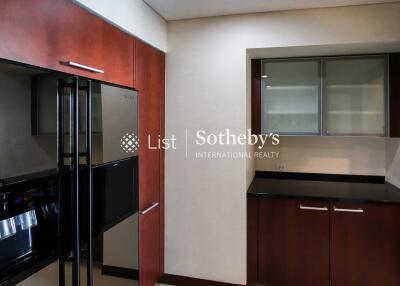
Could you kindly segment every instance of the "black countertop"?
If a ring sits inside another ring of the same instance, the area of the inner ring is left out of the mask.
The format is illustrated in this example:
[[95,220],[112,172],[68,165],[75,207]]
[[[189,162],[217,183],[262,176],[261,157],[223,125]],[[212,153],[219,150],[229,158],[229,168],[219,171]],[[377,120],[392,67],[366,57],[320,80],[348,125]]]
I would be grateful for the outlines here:
[[343,175],[330,175],[291,173],[257,172],[256,176],[248,190],[248,196],[288,198],[310,200],[319,200],[340,201],[354,203],[374,202],[383,203],[400,203],[400,189],[384,181],[384,177],[359,176]]

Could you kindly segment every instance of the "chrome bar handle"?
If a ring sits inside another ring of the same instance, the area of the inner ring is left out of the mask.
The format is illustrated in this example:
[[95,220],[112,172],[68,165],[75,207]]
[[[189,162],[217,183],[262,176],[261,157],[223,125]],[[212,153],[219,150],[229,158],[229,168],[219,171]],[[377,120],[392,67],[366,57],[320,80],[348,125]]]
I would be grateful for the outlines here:
[[68,61],[64,63],[69,66],[82,69],[95,73],[102,73],[100,74],[106,73],[103,70],[92,67],[75,62],[71,61]]
[[302,210],[306,210],[321,211],[328,211],[328,207],[315,207],[300,205],[300,209]]
[[92,251],[93,243],[92,235],[93,229],[93,180],[92,157],[92,81],[88,79],[86,90],[86,148],[87,170],[88,198],[88,231],[87,254],[87,286],[93,286],[93,249]]
[[153,202],[155,203],[152,203],[149,207],[142,211],[139,212],[141,213],[139,214],[144,215],[148,213],[152,210],[159,206],[159,203],[157,202]]
[[[58,131],[58,171],[60,174],[63,169],[64,171],[64,155],[65,151],[64,138],[65,133],[64,128],[64,95],[65,81],[62,79],[58,79],[58,94],[57,99],[58,111],[57,115]],[[65,286],[65,259],[63,251],[64,251],[63,247],[65,238],[64,230],[62,226],[63,222],[63,215],[59,214],[58,217],[58,225],[59,229],[58,244],[58,249],[60,253],[59,260],[59,286]],[[63,197],[62,188],[63,188],[62,175],[58,175],[58,195],[60,199],[58,204],[60,213],[64,213],[64,207],[62,201],[62,195]]]
[[357,213],[362,213],[364,212],[363,209],[360,208],[356,209],[340,208],[338,208],[334,206],[333,208],[335,212],[342,212]]
[[72,271],[73,281],[72,285],[76,286],[80,286],[80,206],[80,190],[79,186],[80,180],[79,159],[79,81],[78,77],[74,77],[72,91],[73,99],[71,103],[72,109],[72,114],[73,130],[73,175],[73,190],[72,201],[73,233],[73,262]]

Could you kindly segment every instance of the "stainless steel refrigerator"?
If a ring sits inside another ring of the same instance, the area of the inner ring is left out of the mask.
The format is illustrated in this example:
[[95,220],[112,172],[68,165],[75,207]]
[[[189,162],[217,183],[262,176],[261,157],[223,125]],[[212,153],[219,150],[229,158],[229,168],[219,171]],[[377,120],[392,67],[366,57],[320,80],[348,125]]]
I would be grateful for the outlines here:
[[139,285],[139,234],[138,203],[139,199],[138,180],[139,147],[138,128],[138,98],[136,90],[79,77],[3,61],[0,68],[0,285],[42,286],[51,285],[96,285]]

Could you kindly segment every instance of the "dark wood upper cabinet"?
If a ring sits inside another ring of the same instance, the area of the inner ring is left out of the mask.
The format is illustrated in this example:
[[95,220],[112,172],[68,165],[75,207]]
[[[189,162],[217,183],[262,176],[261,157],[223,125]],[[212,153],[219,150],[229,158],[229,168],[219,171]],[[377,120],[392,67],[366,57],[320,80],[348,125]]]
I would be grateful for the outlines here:
[[[134,38],[68,0],[32,0],[28,3],[23,0],[2,0],[0,15],[0,58],[24,63],[108,82],[125,86],[133,87],[133,71],[134,61],[133,54]],[[74,62],[105,71],[103,73],[95,73],[63,64],[69,61]]]
[[331,208],[331,243],[330,247],[331,275],[331,286],[352,286],[356,285],[371,286],[395,286],[400,285],[400,208],[395,206],[365,205],[333,204]]
[[252,127],[252,134],[261,134],[261,77],[261,59],[253,59],[251,62],[251,103],[252,121],[251,119]]
[[389,133],[390,137],[400,137],[400,120],[399,116],[400,112],[400,52],[395,54],[390,54],[389,57],[389,111],[390,119],[389,117],[390,124]]
[[258,235],[258,282],[263,285],[280,286],[308,286],[312,285],[325,286],[329,286],[329,204],[317,202],[271,199],[259,199],[259,205],[258,222],[259,226]]

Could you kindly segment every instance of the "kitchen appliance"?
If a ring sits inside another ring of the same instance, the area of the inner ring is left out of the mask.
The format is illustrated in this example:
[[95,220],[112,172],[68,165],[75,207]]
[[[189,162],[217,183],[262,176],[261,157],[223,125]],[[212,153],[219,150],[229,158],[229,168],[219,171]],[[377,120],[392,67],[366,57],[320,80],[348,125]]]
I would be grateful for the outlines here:
[[137,285],[139,269],[138,256],[139,239],[138,232],[138,162],[138,97],[136,92],[132,89],[6,61],[0,61],[0,253],[0,286],[11,285],[86,285],[96,285],[100,283],[123,283],[122,285]]
[[5,282],[9,284],[24,278],[37,267],[56,257],[57,253],[58,229],[58,206],[57,175],[51,175],[32,180],[28,182],[22,181],[16,182],[9,181],[6,187],[2,187],[2,192],[0,196],[0,281]]

